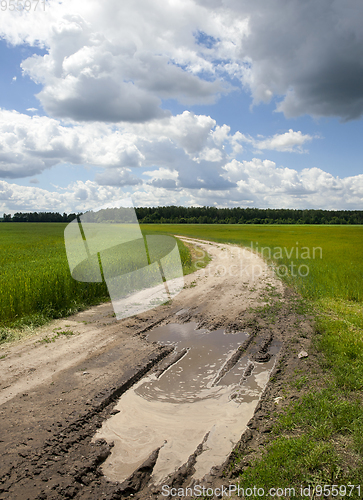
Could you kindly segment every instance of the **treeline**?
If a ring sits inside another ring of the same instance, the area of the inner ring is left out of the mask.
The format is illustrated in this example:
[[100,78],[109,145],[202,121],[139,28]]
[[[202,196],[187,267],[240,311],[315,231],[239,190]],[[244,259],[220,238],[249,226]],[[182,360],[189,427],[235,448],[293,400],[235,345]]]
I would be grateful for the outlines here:
[[78,215],[74,213],[68,214],[64,213],[62,214],[55,212],[43,212],[23,213],[19,212],[11,216],[11,214],[4,214],[2,222],[67,222],[71,222]]
[[363,224],[363,211],[338,211],[318,210],[272,209],[244,208],[187,207],[168,206],[164,207],[146,208],[148,207],[136,208],[136,213],[140,223],[163,223],[222,224],[331,224]]
[[[321,210],[269,209],[247,208],[186,207],[180,206],[167,206],[165,207],[141,207],[135,208],[136,214],[140,223],[162,223],[219,224],[363,224],[363,211],[339,211]],[[71,222],[78,214],[55,213],[47,212],[35,212],[31,213],[16,213],[12,216],[5,213],[2,222]],[[105,221],[123,222],[130,221],[130,215],[125,213],[131,209],[104,210],[96,217],[100,222]],[[115,214],[115,210],[120,213]]]

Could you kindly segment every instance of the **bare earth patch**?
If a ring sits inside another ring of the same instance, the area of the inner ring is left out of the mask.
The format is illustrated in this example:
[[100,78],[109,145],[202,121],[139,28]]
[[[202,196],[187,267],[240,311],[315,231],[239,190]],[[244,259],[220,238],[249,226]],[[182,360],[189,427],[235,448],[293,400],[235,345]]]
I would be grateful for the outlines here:
[[[260,361],[267,356],[272,341],[281,341],[283,345],[270,382],[261,397],[255,413],[234,452],[224,464],[216,463],[204,481],[206,485],[229,485],[250,461],[244,458],[236,464],[236,457],[248,449],[249,457],[257,455],[267,436],[275,415],[300,393],[298,389],[291,389],[289,381],[297,368],[303,374],[317,370],[317,362],[310,353],[311,324],[309,319],[296,314],[294,304],[298,298],[275,277],[264,261],[248,250],[229,245],[185,239],[187,243],[194,244],[211,255],[212,260],[207,267],[185,277],[185,288],[172,302],[131,318],[116,321],[111,304],[103,304],[68,318],[55,321],[37,331],[35,335],[12,345],[3,346],[0,352],[0,409],[1,423],[0,446],[1,461],[0,499],[59,499],[66,498],[89,499],[145,498],[164,498],[158,488],[147,486],[157,457],[157,451],[124,483],[110,482],[103,476],[102,465],[110,454],[112,445],[103,440],[91,441],[104,421],[113,414],[118,398],[143,377],[169,360],[173,348],[148,341],[147,333],[156,326],[177,323],[196,322],[199,328],[214,330],[223,328],[228,332],[247,332],[252,340],[242,348],[249,358]],[[201,452],[200,447],[168,482],[174,486],[188,486],[193,475],[196,455]],[[310,354],[306,359],[297,357],[302,350]]]

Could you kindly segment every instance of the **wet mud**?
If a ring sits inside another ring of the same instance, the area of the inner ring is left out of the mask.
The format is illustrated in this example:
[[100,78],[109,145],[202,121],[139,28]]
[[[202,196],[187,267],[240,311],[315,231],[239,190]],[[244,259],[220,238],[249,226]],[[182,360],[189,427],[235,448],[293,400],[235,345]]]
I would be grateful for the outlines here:
[[224,462],[241,436],[253,414],[261,395],[267,384],[281,344],[275,342],[273,352],[266,362],[251,362],[248,355],[243,353],[243,346],[249,344],[252,336],[245,332],[225,333],[224,329],[209,331],[205,329],[196,329],[197,324],[193,322],[181,324],[170,323],[149,332],[147,340],[174,347],[175,352],[165,370],[150,375],[142,380],[123,395],[115,408],[119,412],[105,423],[94,438],[115,443],[111,454],[101,469],[110,480],[124,482],[155,450],[159,450],[150,481],[150,485],[161,485],[186,463],[202,442],[202,451],[195,460],[193,478],[200,481],[213,466]]

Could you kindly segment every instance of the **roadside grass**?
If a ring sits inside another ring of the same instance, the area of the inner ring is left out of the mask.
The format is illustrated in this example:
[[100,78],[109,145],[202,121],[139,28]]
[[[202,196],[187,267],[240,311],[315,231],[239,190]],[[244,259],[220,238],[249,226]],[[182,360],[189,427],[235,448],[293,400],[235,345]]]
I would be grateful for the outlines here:
[[273,430],[274,434],[279,436],[284,433],[288,432],[293,433],[302,429],[306,431],[310,438],[327,440],[339,434],[351,442],[352,449],[357,453],[362,453],[363,421],[363,408],[359,399],[347,399],[345,392],[337,388],[331,386],[318,391],[308,392],[297,402],[292,405],[279,419]]
[[[325,498],[343,498],[348,497],[355,500],[361,500],[361,488],[360,484],[362,470],[357,469],[348,475],[344,472],[339,464],[343,465],[335,446],[333,442],[316,441],[306,434],[294,438],[282,436],[276,439],[268,447],[266,457],[263,461],[263,468],[261,463],[251,467],[245,472],[238,486],[245,491],[255,488],[264,489],[265,495],[247,495],[252,498],[272,498],[268,491],[280,489],[290,493],[278,495],[282,498],[312,499]],[[328,490],[333,491],[333,495],[329,494]],[[323,493],[325,487],[327,494]]]
[[41,340],[37,341],[40,343],[49,343],[56,342],[54,341],[62,335],[65,336],[70,336],[74,335],[74,332],[70,330],[64,330],[62,331],[58,331],[51,337],[46,336]]
[[335,311],[323,311],[318,318],[317,323],[317,334],[315,340],[317,349],[324,353],[325,357],[322,363],[326,370],[330,371],[335,375],[338,386],[348,391],[362,391],[363,387],[363,328],[356,325],[362,321],[358,316],[357,321],[350,322],[342,312],[340,317],[335,316]]
[[184,276],[192,273],[207,266],[211,259],[208,253],[204,252],[200,249],[196,248],[195,246],[188,243],[182,242],[177,239],[178,243],[179,252],[182,260]]
[[[354,399],[344,391],[331,386],[319,391],[312,391],[307,393],[297,402],[291,405],[274,425],[271,438],[266,446],[262,458],[255,460],[239,478],[239,486],[245,490],[255,486],[267,492],[272,488],[294,488],[296,492],[295,498],[311,498],[328,497],[343,498],[348,495],[319,495],[316,490],[317,486],[334,485],[344,493],[344,487],[352,486],[349,498],[361,500],[363,469],[362,461],[363,447],[363,410],[361,398]],[[301,489],[309,488],[309,495],[302,494]],[[263,498],[270,498],[267,493]]]
[[[31,334],[34,328],[41,326],[56,318],[64,317],[91,306],[110,299],[105,281],[98,283],[79,282],[72,278],[69,268],[64,243],[64,230],[67,224],[59,223],[10,223],[0,225],[0,343],[12,341]],[[195,261],[197,257],[181,241],[177,240],[183,268],[183,274],[189,274],[195,270]],[[143,234],[159,234],[151,229]],[[204,266],[208,263],[208,256],[204,256]]]

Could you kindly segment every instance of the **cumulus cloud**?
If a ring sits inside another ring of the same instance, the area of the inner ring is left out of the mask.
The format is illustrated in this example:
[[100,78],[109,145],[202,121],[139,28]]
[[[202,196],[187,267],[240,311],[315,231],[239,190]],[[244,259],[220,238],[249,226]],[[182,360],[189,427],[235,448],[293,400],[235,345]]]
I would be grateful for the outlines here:
[[0,181],[0,212],[13,213],[20,211],[51,211],[72,213],[73,212],[83,212],[91,209],[95,209],[108,203],[116,203],[131,196],[135,206],[180,204],[183,193],[175,193],[166,189],[153,186],[145,185],[143,189],[137,190],[131,193],[124,189],[114,186],[99,186],[97,182],[88,181],[84,182],[78,181],[70,184],[67,188],[59,189],[55,191],[49,191],[38,187],[22,186],[4,181]]
[[[57,164],[66,163],[79,165],[104,167],[107,171],[95,177],[100,184],[123,185],[135,185],[140,182],[131,173],[130,169],[156,166],[183,171],[183,178],[195,177],[197,166],[207,171],[210,165],[211,183],[214,185],[218,176],[217,170],[226,160],[234,155],[233,151],[239,139],[238,134],[230,135],[228,126],[218,127],[212,118],[187,112],[155,122],[136,125],[128,124],[122,127],[117,127],[97,123],[69,126],[54,119],[43,116],[30,116],[13,111],[0,110],[0,176],[4,178],[18,178],[37,175]],[[223,127],[223,135],[219,132]]]
[[152,180],[170,180],[177,181],[178,177],[178,173],[177,170],[172,170],[161,167],[159,169],[151,171],[147,171],[143,174],[152,178]]
[[[85,9],[81,1],[71,3],[66,0],[61,8],[59,4],[54,11],[52,2],[48,14],[49,30],[40,30],[43,40],[37,42],[49,48],[45,56],[34,55],[22,62],[22,71],[44,87],[37,96],[46,112],[56,117],[69,118],[80,121],[142,122],[169,114],[160,107],[162,99],[176,99],[185,104],[212,103],[218,94],[231,88],[215,72],[213,64],[201,51],[194,35],[201,23],[215,31],[221,28],[207,10],[191,1],[183,3],[138,1],[108,2],[100,8],[99,3],[91,0]],[[25,37],[25,20],[20,18],[18,33],[11,22],[9,27],[4,23],[0,28],[9,41],[34,39],[36,35]],[[200,75],[205,71],[214,77],[205,79]],[[32,27],[28,25],[29,32],[33,32]],[[207,14],[208,20],[201,22]]]
[[186,205],[192,206],[253,206],[263,208],[282,208],[360,209],[363,201],[363,174],[342,178],[332,175],[318,168],[307,168],[299,172],[294,169],[277,166],[273,161],[254,158],[250,161],[242,161],[232,160],[223,167],[224,185],[217,176],[210,185],[201,177],[189,183],[180,178],[180,171],[161,168],[144,173],[151,179],[144,184],[127,182],[120,188],[129,172],[118,172],[120,183],[112,179],[113,185],[102,185],[94,181],[78,181],[64,188],[52,192],[38,187],[21,186],[0,180],[0,211],[6,212],[27,211],[57,211],[76,212],[95,208],[107,202],[116,202],[126,197],[131,197],[136,206]]
[[155,0],[110,0],[103,4],[97,0],[49,0],[45,12],[3,12],[0,21],[0,35],[10,43],[42,47],[47,53],[26,58],[22,64],[23,73],[42,86],[38,98],[43,109],[54,118],[36,115],[37,108],[27,108],[28,115],[0,109],[0,176],[5,179],[29,177],[31,185],[44,170],[63,163],[99,167],[95,181],[73,183],[65,190],[52,193],[34,186],[24,187],[1,182],[1,197],[8,208],[25,209],[83,210],[122,195],[121,188],[134,195],[138,205],[181,204],[345,208],[359,208],[363,200],[362,176],[338,178],[316,167],[300,171],[279,166],[267,159],[241,160],[241,152],[249,151],[259,155],[263,151],[302,153],[315,136],[291,129],[265,137],[232,132],[227,124],[218,125],[214,117],[186,112],[173,116],[167,109],[169,99],[188,104],[212,103],[222,92],[232,92],[236,86],[250,92],[252,104],[277,102],[276,110],[290,118],[308,113],[314,116],[337,116],[344,120],[356,119],[363,114],[363,32],[361,28],[363,5],[360,0],[289,0],[209,0],[186,0],[182,2]]
[[[273,162],[266,160],[261,163],[232,161],[241,143],[256,149],[273,149],[281,151],[294,151],[312,138],[299,132],[291,131],[265,139],[248,137],[238,132],[232,135],[228,125],[218,126],[212,117],[185,112],[176,116],[142,124],[129,124],[119,127],[99,123],[69,126],[49,117],[33,116],[2,110],[0,114],[0,175],[4,178],[32,177],[55,165],[64,163],[79,165],[100,167],[104,169],[96,174],[95,183],[100,186],[107,186],[111,188],[126,187],[138,192],[146,186],[179,192],[182,200],[187,194],[201,190],[205,192],[231,192],[231,203],[235,192],[238,199],[243,203],[257,193],[278,192],[290,186],[289,196],[294,194],[307,194],[308,183],[298,180],[298,172],[286,168],[283,175]],[[86,201],[88,197],[88,190],[81,186],[74,195],[77,200]],[[247,185],[248,198],[239,197]],[[323,182],[328,186],[330,182],[326,177]],[[311,185],[319,184],[315,178]],[[150,178],[146,183],[142,176]]]
[[53,211],[64,212],[83,211],[91,208],[95,208],[111,200],[119,200],[125,197],[121,188],[113,187],[100,187],[97,183],[89,181],[84,182],[78,181],[68,186],[68,188],[62,191],[50,191],[37,187],[21,186],[4,181],[0,181],[0,207],[3,212],[30,211]]
[[362,87],[363,63],[361,57],[363,42],[360,20],[363,14],[363,4],[358,0],[290,1],[287,9],[286,0],[257,1],[237,0],[168,2],[141,0],[110,1],[101,5],[95,0],[65,0],[61,3],[50,1],[45,12],[22,13],[4,11],[0,21],[0,32],[12,44],[26,43],[47,48],[48,54],[29,58],[23,62],[23,71],[44,87],[38,97],[47,112],[56,116],[88,121],[143,121],[162,116],[165,112],[160,107],[161,99],[176,99],[184,103],[210,103],[222,92],[230,90],[223,79],[226,75],[240,81],[252,94],[254,103],[270,101],[273,96],[284,96],[276,108],[288,117],[309,113],[315,116],[338,116],[345,120],[357,118],[363,113],[363,94]]
[[[286,0],[258,0],[251,2],[244,0],[222,0],[219,4],[220,9],[229,9],[238,12],[240,16],[248,18],[249,34],[243,41],[240,52],[240,61],[234,61],[231,68],[251,92],[255,103],[261,102],[269,102],[273,96],[285,96],[276,108],[289,118],[305,114],[316,116],[337,116],[345,120],[356,119],[363,114],[363,61],[361,56],[363,49],[363,34],[360,21],[363,16],[363,3],[359,0],[348,0],[344,2],[337,0],[306,1],[292,0],[287,4]],[[246,64],[240,67],[241,60]]]
[[101,4],[95,0],[65,0],[61,3],[50,1],[45,12],[3,12],[0,21],[0,32],[10,43],[38,45],[49,50],[44,56],[34,56],[23,62],[23,71],[44,87],[38,96],[45,110],[55,116],[87,121],[126,121],[141,122],[163,116],[166,112],[160,106],[162,99],[176,99],[183,103],[211,103],[220,93],[233,89],[226,81],[226,76],[240,82],[252,95],[254,103],[269,102],[274,96],[281,99],[276,108],[290,118],[307,113],[316,116],[337,116],[345,120],[359,118],[363,112],[363,63],[362,59],[363,39],[361,24],[363,5],[360,0],[307,0],[303,2],[299,0],[259,0],[252,2],[245,0],[187,0],[183,2],[137,0],[111,1]]
[[[166,119],[155,121],[130,127],[127,128],[133,131],[136,135],[141,135],[150,140],[154,141],[167,139],[172,141],[179,147],[183,148],[188,155],[193,155],[201,151],[206,145],[209,139],[210,134],[216,127],[216,121],[209,116],[201,115],[197,115],[188,111],[184,111],[183,113]],[[228,132],[221,142],[219,141],[220,146],[228,137]],[[229,133],[230,128],[227,127]]]
[[239,195],[242,199],[246,198],[251,200],[254,206],[265,207],[315,208],[338,209],[359,209],[363,200],[363,175],[347,177],[342,179],[315,167],[311,168],[306,168],[299,172],[294,169],[285,167],[277,167],[273,161],[254,158],[250,161],[241,161],[233,160],[223,167],[226,178],[236,183],[238,187],[233,196],[237,200]]
[[140,167],[144,157],[135,144],[135,137],[131,134],[120,134],[119,130],[114,130],[110,127],[94,124],[87,126],[80,126],[68,127],[53,119],[42,116],[30,116],[13,111],[0,110],[0,176],[4,178],[16,178],[36,175],[57,164],[66,163],[120,168],[125,167]]
[[101,174],[96,174],[95,180],[99,185],[120,186],[134,186],[142,184],[142,180],[139,178],[131,174],[131,169],[126,168],[116,169],[110,169],[105,172]]
[[256,140],[252,141],[253,145],[260,150],[273,150],[285,152],[304,152],[302,146],[307,142],[311,141],[313,137],[307,134],[303,135],[301,131],[294,132],[291,128],[288,132],[281,134],[276,134],[272,137],[261,140]]

